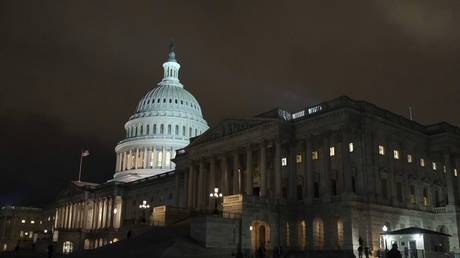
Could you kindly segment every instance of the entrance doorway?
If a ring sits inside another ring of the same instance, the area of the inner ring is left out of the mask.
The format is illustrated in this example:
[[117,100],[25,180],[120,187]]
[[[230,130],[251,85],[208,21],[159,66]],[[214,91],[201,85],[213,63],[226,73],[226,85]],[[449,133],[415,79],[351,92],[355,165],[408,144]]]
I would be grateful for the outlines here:
[[262,245],[264,246],[266,250],[267,250],[271,249],[270,242],[270,228],[269,224],[263,221],[259,220],[254,220],[256,221],[253,221],[250,227],[251,233],[251,248],[253,252],[256,252],[260,247]]

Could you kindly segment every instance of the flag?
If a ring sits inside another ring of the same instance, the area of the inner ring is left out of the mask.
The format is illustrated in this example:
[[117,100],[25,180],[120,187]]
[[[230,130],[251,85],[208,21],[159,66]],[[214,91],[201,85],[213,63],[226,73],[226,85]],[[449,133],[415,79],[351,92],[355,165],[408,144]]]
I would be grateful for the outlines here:
[[81,156],[84,157],[91,155],[90,154],[89,150],[88,149],[84,149],[83,151],[82,149]]

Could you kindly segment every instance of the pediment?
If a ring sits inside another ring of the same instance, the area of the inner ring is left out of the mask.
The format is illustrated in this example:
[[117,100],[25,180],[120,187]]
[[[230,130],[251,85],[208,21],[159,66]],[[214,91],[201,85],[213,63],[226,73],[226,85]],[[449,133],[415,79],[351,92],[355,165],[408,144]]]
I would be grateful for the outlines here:
[[243,131],[265,124],[270,123],[273,119],[254,118],[256,119],[228,119],[223,121],[217,125],[211,128],[197,138],[193,139],[189,147],[201,144],[207,142],[215,141],[215,140],[229,136],[234,135]]
[[[71,182],[59,193],[57,198],[60,199],[70,198],[73,196],[81,194],[90,189],[87,188],[89,185],[82,185],[82,182]],[[96,184],[92,184],[90,185],[95,185]]]

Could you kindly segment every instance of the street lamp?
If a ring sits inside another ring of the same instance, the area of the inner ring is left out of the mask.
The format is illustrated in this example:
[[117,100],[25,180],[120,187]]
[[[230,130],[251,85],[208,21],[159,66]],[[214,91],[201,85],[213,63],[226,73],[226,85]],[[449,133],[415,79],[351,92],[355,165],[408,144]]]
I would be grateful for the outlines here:
[[143,210],[143,222],[146,222],[146,209],[149,209],[150,207],[150,206],[145,199],[144,201],[143,199],[142,204],[139,205],[139,208]]
[[[388,250],[387,243],[387,239],[386,235],[383,235],[384,243],[385,250]],[[382,227],[382,230],[385,234],[388,230],[388,229],[387,225],[384,224]]]
[[214,211],[216,215],[218,212],[217,208],[218,200],[223,197],[222,193],[219,193],[219,190],[216,186],[214,189],[214,192],[209,194],[210,198],[215,200],[215,207]]

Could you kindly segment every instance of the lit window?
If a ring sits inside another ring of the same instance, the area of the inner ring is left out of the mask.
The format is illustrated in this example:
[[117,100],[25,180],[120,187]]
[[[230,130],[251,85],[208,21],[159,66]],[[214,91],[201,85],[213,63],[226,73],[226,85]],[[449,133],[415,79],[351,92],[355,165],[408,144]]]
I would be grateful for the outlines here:
[[335,147],[330,147],[330,154],[329,152],[330,156],[335,156]]
[[284,156],[281,160],[281,165],[283,166],[287,166],[287,158],[285,157]]
[[412,185],[410,187],[410,203],[415,205],[416,203],[415,187],[416,186]]
[[349,143],[348,147],[349,151],[349,152],[353,152],[354,151],[354,147],[353,143]]
[[443,172],[446,173],[447,171],[447,169],[445,165],[443,165]]
[[297,154],[296,157],[296,162],[298,163],[302,163],[302,155],[301,154]]
[[383,145],[379,145],[378,147],[378,151],[379,155],[384,155],[385,153],[385,149]]
[[22,238],[24,236],[24,232],[21,230],[19,234],[20,237]]
[[423,158],[421,158],[420,161],[420,166],[423,167],[425,166],[425,162]]
[[400,155],[399,157],[399,150],[395,150],[393,151],[394,157],[394,159],[399,159]]
[[412,163],[413,159],[412,160],[412,155],[411,154],[407,154],[407,161],[408,163]]
[[318,160],[319,159],[319,155],[318,151],[313,151],[312,154],[312,159],[314,160]]
[[432,169],[436,171],[437,170],[437,166],[436,162],[432,162]]
[[21,221],[22,224],[26,223],[26,221],[27,220],[23,219]]
[[427,206],[428,208],[429,202],[428,194],[426,189],[424,189],[423,192],[423,204],[426,208]]
[[31,220],[31,224],[35,224],[35,221],[33,220]]
[[456,168],[454,168],[453,172],[454,170],[454,176],[457,177],[458,173]]

